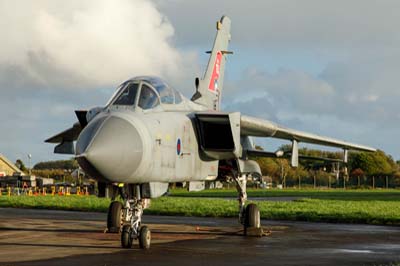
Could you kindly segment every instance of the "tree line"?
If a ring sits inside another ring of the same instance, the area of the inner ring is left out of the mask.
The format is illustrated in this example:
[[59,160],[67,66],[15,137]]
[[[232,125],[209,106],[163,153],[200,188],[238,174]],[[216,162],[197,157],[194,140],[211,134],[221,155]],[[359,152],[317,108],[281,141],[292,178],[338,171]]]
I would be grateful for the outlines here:
[[74,170],[78,168],[79,167],[77,161],[73,158],[72,158],[68,160],[62,160],[50,161],[40,162],[34,165],[33,170],[42,170],[47,169],[45,170],[52,169],[59,169]]
[[[69,158],[71,159],[66,160],[46,161],[35,164],[31,170],[31,174],[37,176],[48,178],[52,178],[58,181],[62,181],[75,182],[76,180],[71,175],[73,171],[79,167],[78,162],[73,158]],[[29,170],[21,159],[17,159],[15,165],[22,171],[26,172]]]
[[[297,186],[301,185],[310,186],[324,186],[341,187],[345,186],[366,187],[400,187],[400,161],[395,161],[391,156],[380,150],[376,152],[349,152],[348,164],[311,160],[300,160],[300,166],[296,168],[290,167],[288,159],[278,158],[263,158],[259,157],[251,158],[258,162],[261,168],[263,175],[270,177],[274,184],[280,184],[288,186]],[[307,156],[334,159],[339,160],[343,160],[343,152],[339,152],[323,151],[314,149],[300,148],[299,154]],[[290,150],[290,146],[285,145],[280,148],[282,150]],[[261,149],[261,147],[256,148]]]

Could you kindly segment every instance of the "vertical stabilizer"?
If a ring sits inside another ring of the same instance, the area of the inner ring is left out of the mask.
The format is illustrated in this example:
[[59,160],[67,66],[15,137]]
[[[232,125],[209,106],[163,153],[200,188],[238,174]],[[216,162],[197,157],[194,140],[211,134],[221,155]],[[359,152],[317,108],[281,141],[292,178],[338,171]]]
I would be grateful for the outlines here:
[[207,52],[211,54],[209,60],[205,73],[202,79],[196,78],[196,93],[192,96],[192,101],[205,106],[210,110],[219,110],[223,86],[225,65],[227,55],[233,53],[228,51],[228,47],[231,37],[230,33],[231,21],[227,16],[223,16],[217,23],[217,31],[212,51]]

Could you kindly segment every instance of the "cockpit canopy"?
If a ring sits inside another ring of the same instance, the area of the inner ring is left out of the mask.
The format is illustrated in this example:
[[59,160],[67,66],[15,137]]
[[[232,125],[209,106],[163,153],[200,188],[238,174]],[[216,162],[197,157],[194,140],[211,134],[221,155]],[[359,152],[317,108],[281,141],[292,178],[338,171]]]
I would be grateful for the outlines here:
[[120,86],[112,97],[107,105],[117,106],[138,106],[143,109],[152,109],[160,104],[178,104],[182,102],[182,97],[179,92],[172,88],[161,79],[157,77],[149,76],[140,76],[129,80],[120,85]]

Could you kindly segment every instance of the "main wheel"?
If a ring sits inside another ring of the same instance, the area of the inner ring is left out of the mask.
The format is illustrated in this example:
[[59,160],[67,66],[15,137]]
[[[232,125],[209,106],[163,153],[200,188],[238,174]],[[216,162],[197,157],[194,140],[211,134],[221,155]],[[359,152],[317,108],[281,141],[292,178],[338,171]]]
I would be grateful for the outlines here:
[[139,239],[139,244],[140,248],[145,249],[149,249],[150,247],[151,237],[151,233],[147,226],[142,226],[140,230]]
[[120,230],[122,225],[122,203],[118,201],[113,201],[110,205],[109,207],[107,221],[107,226],[108,232],[113,233],[119,233]]
[[132,242],[133,240],[131,234],[131,229],[130,225],[124,225],[122,229],[121,236],[121,246],[124,248],[131,248],[132,246]]
[[260,214],[258,206],[256,204],[250,203],[252,204],[248,204],[245,210],[245,218],[244,229],[246,235],[247,229],[248,228],[260,228]]

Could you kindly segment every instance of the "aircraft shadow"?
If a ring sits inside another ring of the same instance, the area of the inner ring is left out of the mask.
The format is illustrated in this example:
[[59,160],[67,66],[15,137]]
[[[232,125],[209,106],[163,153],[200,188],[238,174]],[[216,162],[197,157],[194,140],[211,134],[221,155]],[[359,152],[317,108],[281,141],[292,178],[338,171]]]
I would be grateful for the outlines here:
[[9,227],[0,227],[0,231],[18,231],[37,232],[49,232],[76,233],[102,233],[102,231],[95,229],[56,229],[36,228],[27,228]]
[[83,248],[102,249],[112,249],[121,250],[121,247],[112,246],[96,245],[89,245],[69,244],[52,244],[32,243],[22,243],[6,242],[2,242],[1,241],[0,246],[16,246],[35,247],[45,247],[64,248]]
[[[241,235],[243,232],[243,230],[233,231],[227,231],[216,229],[208,229],[206,230],[189,232],[191,231],[167,231],[155,230],[151,230],[152,233],[169,235],[167,234],[178,235],[223,235],[227,236],[232,235],[232,236]],[[49,232],[72,233],[102,233],[104,232],[97,229],[57,229],[35,228],[28,228],[8,227],[0,227],[0,231],[15,231],[38,232]]]

